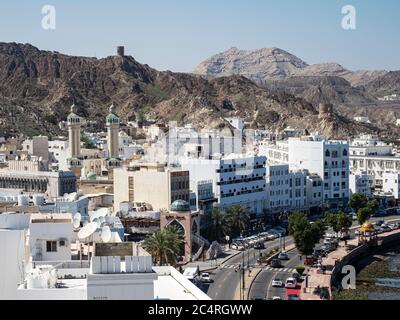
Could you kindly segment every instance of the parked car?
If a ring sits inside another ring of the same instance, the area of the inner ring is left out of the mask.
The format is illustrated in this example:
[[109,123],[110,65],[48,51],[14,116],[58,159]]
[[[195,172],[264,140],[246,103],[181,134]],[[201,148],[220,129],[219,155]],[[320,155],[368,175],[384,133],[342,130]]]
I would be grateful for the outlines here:
[[279,259],[272,259],[270,262],[270,266],[273,268],[281,268],[282,266],[281,260]]
[[265,247],[264,242],[258,242],[254,245],[254,249],[259,250],[265,249]]
[[251,299],[254,301],[258,301],[265,300],[263,297],[259,296],[255,296]]
[[302,279],[301,275],[298,273],[296,272],[292,274],[292,278],[296,279],[297,282],[300,282]]
[[379,227],[385,224],[385,221],[381,220],[378,221],[374,224]]
[[275,301],[282,300],[281,297],[277,296],[275,296],[271,299]]
[[201,281],[204,283],[211,283],[214,281],[211,278],[209,273],[202,273],[201,276]]
[[295,278],[291,277],[287,279],[285,283],[285,288],[289,288],[294,289],[297,287],[297,280]]
[[296,294],[289,294],[288,296],[288,300],[297,301],[301,300],[300,299],[298,295]]
[[281,279],[275,278],[277,279],[273,279],[272,283],[272,287],[283,287],[283,281]]
[[289,260],[289,257],[287,253],[284,253],[282,252],[278,255],[278,259],[283,260]]

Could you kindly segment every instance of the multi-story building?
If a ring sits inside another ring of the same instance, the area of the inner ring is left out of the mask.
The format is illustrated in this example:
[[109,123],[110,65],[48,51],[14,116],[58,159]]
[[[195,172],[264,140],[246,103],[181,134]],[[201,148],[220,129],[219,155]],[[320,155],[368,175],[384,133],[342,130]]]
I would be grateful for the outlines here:
[[400,173],[384,173],[383,176],[383,190],[385,193],[389,193],[393,195],[396,200],[399,200],[400,190]]
[[267,174],[266,178],[267,184],[268,206],[268,210],[273,213],[286,211],[303,210],[308,210],[307,197],[307,177],[305,172],[301,171],[297,171],[293,172],[289,170],[289,165],[285,164],[279,165],[267,165]]
[[317,174],[308,174],[307,177],[307,204],[310,210],[313,210],[313,208],[317,208],[321,206],[323,199],[323,182],[321,177]]
[[292,138],[288,140],[289,160],[289,166],[291,170],[306,170],[310,173],[316,173],[322,178],[323,184],[323,201],[326,206],[335,207],[347,204],[349,196],[349,144],[345,141],[330,141],[321,136],[308,136],[310,137]]
[[366,195],[364,196],[370,197],[372,196],[371,187],[374,183],[374,181],[373,176],[368,175],[366,172],[361,172],[357,174],[350,174],[349,179],[349,184],[350,194],[357,194],[355,193]]
[[37,136],[30,139],[25,140],[22,144],[22,150],[28,152],[28,154],[42,158],[42,160],[49,160],[49,144],[48,137],[46,136]]
[[67,193],[72,193],[77,191],[77,183],[76,176],[70,171],[62,172],[64,171],[54,172],[28,172],[20,171],[0,170],[0,189],[21,189],[30,194],[44,194],[49,197],[57,197],[62,196]]
[[394,153],[393,146],[387,144],[381,141],[378,137],[370,135],[363,135],[351,142],[350,147],[350,169],[352,173],[358,174],[362,172],[366,172],[369,175],[374,177],[375,184],[372,188],[377,189],[381,189],[383,186],[383,177],[384,173],[396,173],[400,172],[400,155]]
[[119,210],[120,203],[125,202],[138,202],[150,204],[154,210],[158,211],[163,210],[168,210],[171,204],[176,200],[182,200],[189,201],[189,172],[186,170],[182,170],[174,168],[166,168],[163,164],[140,163],[131,163],[128,167],[120,168],[114,170],[114,207],[116,211]]
[[277,142],[273,143],[270,141],[261,142],[258,146],[259,150],[258,154],[262,156],[266,156],[268,160],[268,163],[273,164],[285,164],[289,163],[289,149],[288,142],[287,140],[284,140],[280,141],[275,141]]
[[252,156],[232,154],[227,157],[215,157],[214,159],[182,158],[180,161],[183,169],[189,171],[191,180],[196,181],[201,181],[208,180],[213,181],[213,188],[219,208],[226,209],[235,205],[242,205],[247,207],[253,213],[257,215],[262,215],[266,205],[267,198],[266,187],[266,158],[261,156]]

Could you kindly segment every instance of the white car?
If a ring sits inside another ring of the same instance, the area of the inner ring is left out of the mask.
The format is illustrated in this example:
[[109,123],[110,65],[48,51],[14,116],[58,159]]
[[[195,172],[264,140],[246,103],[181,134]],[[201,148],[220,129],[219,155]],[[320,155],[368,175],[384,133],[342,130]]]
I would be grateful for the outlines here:
[[280,279],[273,279],[272,283],[272,287],[279,287],[277,288],[283,287],[283,281]]
[[291,277],[292,278],[288,278],[285,283],[285,288],[289,288],[294,289],[297,287],[297,283],[296,279]]
[[201,281],[205,283],[211,283],[212,281],[212,280],[209,273],[202,273],[201,276]]

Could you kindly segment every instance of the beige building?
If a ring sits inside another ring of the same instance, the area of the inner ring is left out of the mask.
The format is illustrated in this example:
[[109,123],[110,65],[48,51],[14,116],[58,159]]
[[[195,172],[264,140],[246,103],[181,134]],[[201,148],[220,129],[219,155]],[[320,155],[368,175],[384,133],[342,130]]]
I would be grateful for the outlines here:
[[159,164],[141,163],[136,163],[124,168],[114,169],[114,209],[118,212],[120,203],[125,202],[138,202],[150,204],[154,210],[158,211],[163,210],[169,210],[172,203],[177,200],[182,200],[189,201],[189,171],[185,171],[178,169],[165,168],[164,165]]
[[40,157],[44,160],[49,160],[49,146],[48,137],[46,136],[35,136],[30,140],[26,140],[22,143],[22,147],[23,151],[27,151],[28,153],[29,154],[35,156]]

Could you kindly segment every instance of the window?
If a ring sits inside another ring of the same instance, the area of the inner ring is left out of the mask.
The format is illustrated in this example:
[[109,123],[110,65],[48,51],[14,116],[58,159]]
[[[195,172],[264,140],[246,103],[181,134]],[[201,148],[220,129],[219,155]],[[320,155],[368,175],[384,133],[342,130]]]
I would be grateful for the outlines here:
[[46,244],[46,251],[49,252],[57,252],[57,242],[55,241],[47,241]]

